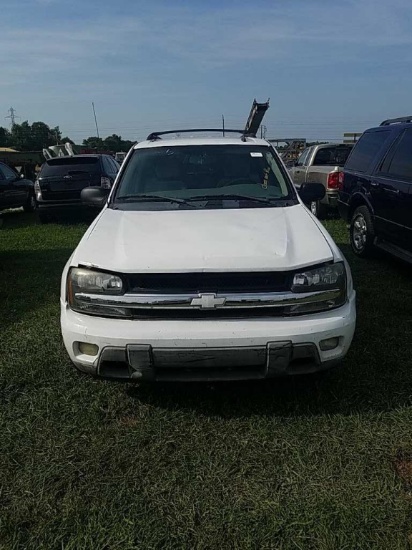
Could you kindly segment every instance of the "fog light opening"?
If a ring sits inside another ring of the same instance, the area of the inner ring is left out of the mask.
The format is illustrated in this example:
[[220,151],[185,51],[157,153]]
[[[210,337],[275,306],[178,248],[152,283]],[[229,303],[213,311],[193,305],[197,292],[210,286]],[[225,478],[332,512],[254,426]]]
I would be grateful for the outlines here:
[[338,347],[340,338],[338,337],[335,337],[326,339],[320,341],[319,346],[322,351],[330,351]]
[[92,356],[96,356],[98,353],[99,349],[97,345],[95,344],[88,343],[84,342],[79,342],[78,346],[80,353],[85,355]]

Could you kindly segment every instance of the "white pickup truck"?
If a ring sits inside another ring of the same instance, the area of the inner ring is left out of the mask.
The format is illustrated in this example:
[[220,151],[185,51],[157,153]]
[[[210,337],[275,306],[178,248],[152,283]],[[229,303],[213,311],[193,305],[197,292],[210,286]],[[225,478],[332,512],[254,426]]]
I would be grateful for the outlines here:
[[319,218],[324,217],[328,211],[337,209],[338,192],[342,182],[342,169],[352,148],[351,144],[343,144],[328,143],[311,146],[305,149],[293,166],[288,168],[295,186],[298,190],[302,184],[311,182],[322,183],[326,191],[325,197],[320,201],[313,201],[308,205],[312,213]]

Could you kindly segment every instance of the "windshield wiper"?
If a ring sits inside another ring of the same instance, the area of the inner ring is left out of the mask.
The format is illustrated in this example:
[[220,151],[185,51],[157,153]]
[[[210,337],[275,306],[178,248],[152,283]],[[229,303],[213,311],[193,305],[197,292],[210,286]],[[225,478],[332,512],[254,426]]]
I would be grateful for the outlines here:
[[213,200],[217,199],[236,200],[244,200],[248,201],[257,202],[269,205],[274,205],[273,201],[279,200],[280,199],[272,198],[256,197],[244,195],[234,194],[218,194],[214,195],[209,195],[197,196],[187,199],[191,201],[202,200]]
[[149,201],[168,202],[172,203],[183,204],[189,206],[192,208],[196,208],[193,204],[188,203],[186,199],[181,199],[162,196],[158,195],[140,194],[134,195],[129,195],[117,198],[118,201],[126,201],[124,202],[132,201],[136,201],[136,202],[141,200],[151,202]]

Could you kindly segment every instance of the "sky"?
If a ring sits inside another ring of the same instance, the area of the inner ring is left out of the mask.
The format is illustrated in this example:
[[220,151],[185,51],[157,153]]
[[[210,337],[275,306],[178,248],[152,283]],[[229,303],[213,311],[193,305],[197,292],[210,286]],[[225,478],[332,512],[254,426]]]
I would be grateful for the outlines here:
[[290,137],[325,140],[340,140],[345,132],[360,132],[388,118],[412,114],[412,1],[403,0],[173,0],[0,0],[2,31],[0,35],[0,125],[8,126],[7,111],[12,105],[21,120],[43,121],[52,126],[59,125],[63,133],[79,144],[85,138],[96,134],[91,101],[95,102],[100,137],[115,133],[126,139],[143,140],[150,131],[192,127],[220,127],[223,113],[226,127],[244,127],[253,99],[264,102],[270,97],[270,107],[265,116],[266,138]]

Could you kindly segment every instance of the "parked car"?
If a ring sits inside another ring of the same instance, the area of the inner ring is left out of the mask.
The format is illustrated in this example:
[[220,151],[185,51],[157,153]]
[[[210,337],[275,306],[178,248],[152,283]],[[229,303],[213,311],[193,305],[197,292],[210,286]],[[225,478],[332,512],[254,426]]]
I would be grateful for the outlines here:
[[34,191],[34,186],[33,182],[18,173],[4,163],[0,162],[0,210],[23,207],[26,212],[34,211],[36,205]]
[[350,269],[344,257],[326,230],[302,203],[322,199],[325,191],[320,183],[301,185],[299,197],[275,149],[266,140],[247,137],[161,139],[162,133],[155,133],[132,148],[111,192],[103,187],[87,187],[81,193],[85,203],[104,207],[83,237],[64,269],[61,286],[61,330],[68,354],[77,369],[100,377],[130,380],[187,380],[250,379],[313,372],[328,368],[342,361],[350,346],[355,328],[355,296]]
[[357,256],[364,257],[369,256],[375,246],[412,263],[412,116],[384,121],[379,127],[368,129],[361,137],[355,146],[344,167],[344,175],[339,198],[339,210],[342,217],[350,223],[350,240],[352,249]]
[[111,156],[102,154],[83,154],[85,155],[66,156],[49,159],[43,165],[35,183],[35,191],[39,218],[42,223],[47,223],[63,212],[71,209],[80,210],[82,206],[80,196],[82,189],[91,186],[109,190],[113,184],[119,169],[119,165]]
[[312,213],[319,218],[323,217],[331,210],[337,211],[338,192],[342,169],[352,148],[351,144],[340,144],[329,143],[311,146],[305,149],[297,160],[290,169],[291,176],[297,189],[304,183],[313,182],[323,183],[326,191],[325,197],[321,200],[313,201],[308,205]]

